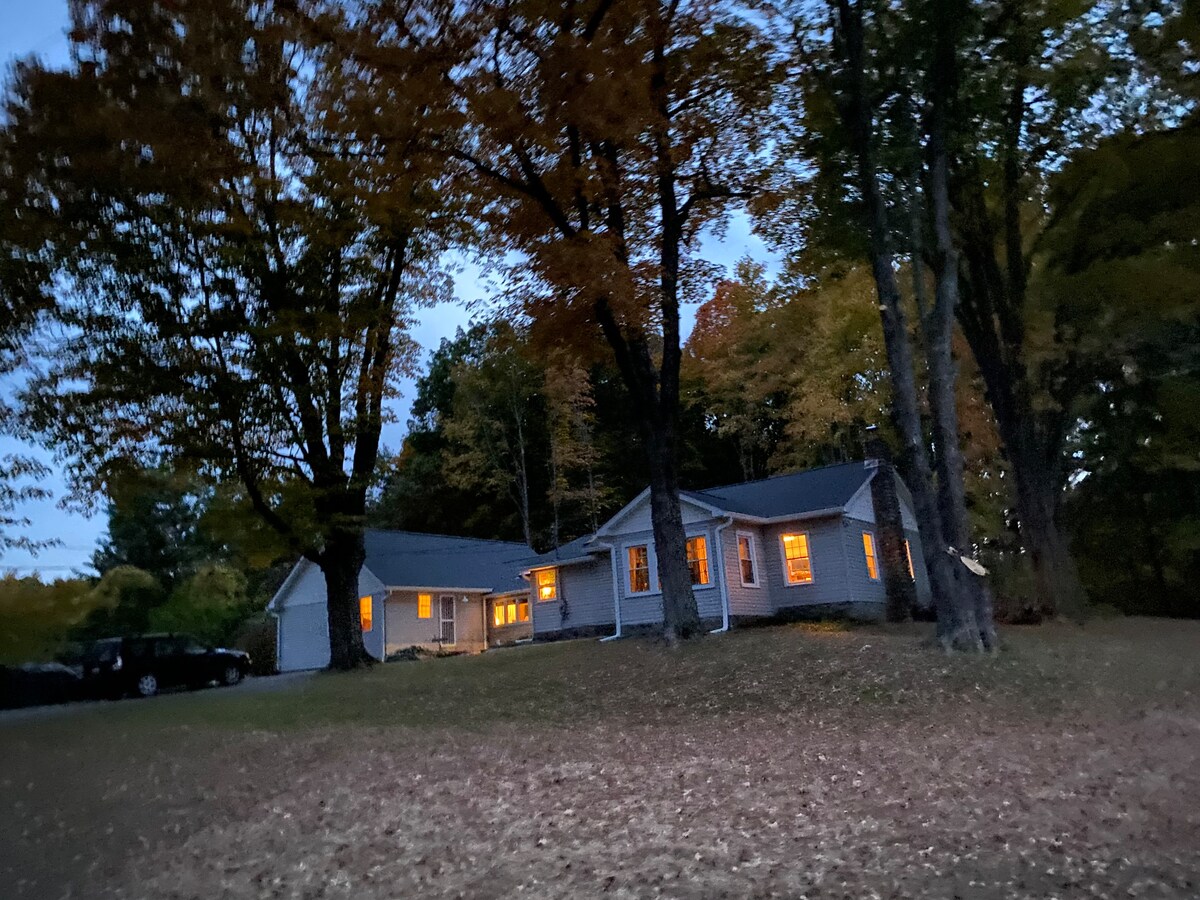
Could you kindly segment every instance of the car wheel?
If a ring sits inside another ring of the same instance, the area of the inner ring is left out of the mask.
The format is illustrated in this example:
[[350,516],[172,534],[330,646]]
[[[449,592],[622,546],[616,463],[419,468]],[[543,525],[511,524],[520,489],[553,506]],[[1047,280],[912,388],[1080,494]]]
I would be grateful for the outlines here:
[[142,697],[150,697],[155,695],[158,691],[159,686],[155,674],[147,673],[139,677],[136,684],[137,694]]
[[228,686],[233,686],[237,684],[241,681],[243,676],[241,670],[236,666],[229,666],[224,670],[223,679],[223,683]]

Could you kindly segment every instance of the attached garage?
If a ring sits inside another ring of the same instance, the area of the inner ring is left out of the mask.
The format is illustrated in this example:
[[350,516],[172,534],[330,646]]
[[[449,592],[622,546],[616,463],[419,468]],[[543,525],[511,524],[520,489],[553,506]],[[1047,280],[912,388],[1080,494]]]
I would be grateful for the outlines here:
[[[529,547],[516,543],[396,531],[368,530],[365,535],[366,562],[359,576],[360,616],[366,650],[381,661],[390,653],[413,646],[475,652],[487,648],[489,635],[486,598],[496,592],[511,593],[528,588],[519,574],[533,554]],[[276,617],[278,670],[284,672],[325,668],[329,663],[325,578],[318,567],[308,560],[300,560],[266,608]]]

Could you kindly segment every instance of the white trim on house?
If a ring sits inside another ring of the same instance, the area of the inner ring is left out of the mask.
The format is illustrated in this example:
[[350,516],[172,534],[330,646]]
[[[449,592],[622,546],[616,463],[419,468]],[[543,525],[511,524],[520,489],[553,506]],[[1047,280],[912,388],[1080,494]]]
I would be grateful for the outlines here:
[[[779,549],[781,556],[782,573],[783,577],[782,582],[785,588],[801,587],[815,584],[815,570],[811,534],[807,531],[790,531],[780,533],[778,537]],[[785,535],[804,535],[805,544],[809,566],[809,580],[792,582],[790,579],[784,539]]]
[[[679,491],[680,503],[687,503],[712,513],[714,517],[735,516],[738,520],[758,525],[769,525],[837,516],[843,515],[850,502],[842,506],[828,507],[801,513],[792,513],[769,517],[758,516],[724,508],[691,495],[685,491]],[[646,488],[637,496],[598,529],[593,538],[616,536],[611,533],[615,525],[629,514],[644,500],[649,496],[650,489]],[[851,498],[857,497],[863,490],[869,488],[872,473]]]
[[690,574],[690,566],[691,560],[687,559],[687,543],[699,539],[703,541],[704,546],[703,569],[703,580],[692,584],[693,589],[712,587],[714,577],[713,568],[710,562],[711,555],[710,534],[707,530],[703,532],[689,535],[685,532],[685,560]]
[[[661,592],[654,590],[657,572],[657,561],[653,540],[642,543],[629,543],[622,546],[624,581],[623,589],[626,596],[645,596]],[[644,548],[646,552],[647,588],[643,591],[635,591],[632,587],[632,576],[633,570],[630,564],[630,556],[629,551],[634,548]]]
[[717,550],[716,561],[716,569],[722,606],[722,626],[709,632],[713,634],[727,632],[730,626],[730,603],[729,599],[727,575],[724,558],[724,547],[722,539],[722,532],[735,522],[733,516],[729,516],[714,529],[714,541]]
[[614,609],[615,629],[613,634],[600,639],[602,643],[618,639],[622,636],[621,589],[620,577],[616,545],[606,545],[609,551],[612,577],[611,582]]
[[[865,540],[863,543],[864,555],[864,563],[869,580],[874,581],[881,581],[880,563],[878,549],[878,542],[873,531],[862,529],[862,537],[869,537],[871,544],[871,554],[868,556],[866,552]],[[874,560],[874,574],[872,574],[870,562]]]
[[[758,589],[762,587],[761,569],[758,558],[756,536],[750,531],[737,530],[735,534],[735,548],[738,559],[738,572],[741,586]],[[748,539],[750,560],[756,581],[750,582],[745,581],[741,563],[740,542],[742,538]]]
[[273,612],[281,608],[283,599],[291,592],[295,582],[308,567],[316,565],[305,557],[301,557],[293,567],[268,603],[266,609]]
[[[491,588],[477,587],[453,587],[424,585],[412,586],[402,586],[388,585],[384,588],[389,592],[419,592],[434,593],[438,592],[445,593],[453,592],[479,594],[487,596],[505,593],[505,591],[498,592]],[[512,590],[519,593],[520,588]]]

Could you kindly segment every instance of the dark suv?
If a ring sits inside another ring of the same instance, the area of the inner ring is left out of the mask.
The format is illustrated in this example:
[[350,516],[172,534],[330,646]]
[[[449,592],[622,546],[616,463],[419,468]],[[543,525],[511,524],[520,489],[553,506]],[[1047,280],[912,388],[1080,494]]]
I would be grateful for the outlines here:
[[95,693],[107,696],[122,696],[129,694],[145,697],[152,696],[164,688],[175,687],[198,688],[215,681],[225,685],[234,685],[240,682],[250,669],[250,657],[242,651],[207,647],[188,635],[178,634],[154,634],[135,637],[103,639],[95,642],[85,650],[82,656],[82,674]]

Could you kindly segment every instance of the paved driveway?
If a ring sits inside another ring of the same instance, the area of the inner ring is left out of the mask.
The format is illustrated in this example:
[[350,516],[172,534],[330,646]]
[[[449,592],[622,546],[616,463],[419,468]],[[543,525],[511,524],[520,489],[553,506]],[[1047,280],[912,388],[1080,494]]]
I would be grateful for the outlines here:
[[[122,704],[131,703],[149,704],[160,703],[170,703],[175,698],[190,691],[178,690],[164,693],[149,699],[125,699],[117,701],[106,700],[84,701],[53,705],[39,706],[0,711],[0,726],[31,721],[40,721],[77,714],[82,711],[116,703]],[[235,687],[209,688],[204,690],[220,690],[226,692],[259,693],[285,689],[301,680],[313,677],[316,673],[311,671],[259,677],[248,677]]]

